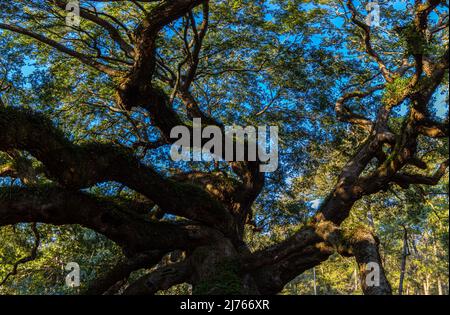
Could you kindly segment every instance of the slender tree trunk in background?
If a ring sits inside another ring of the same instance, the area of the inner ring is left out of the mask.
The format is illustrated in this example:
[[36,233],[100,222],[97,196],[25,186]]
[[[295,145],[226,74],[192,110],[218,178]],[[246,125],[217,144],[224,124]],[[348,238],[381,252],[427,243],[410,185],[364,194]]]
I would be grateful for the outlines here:
[[315,266],[313,269],[313,279],[314,291],[314,295],[317,295],[316,279],[316,277]]
[[398,293],[400,295],[402,295],[403,291],[403,285],[406,268],[406,263],[407,257],[409,254],[409,252],[407,240],[407,231],[404,227],[403,244],[402,253],[401,268]]
[[[425,274],[425,278],[423,282],[424,291],[424,295],[430,295],[430,275],[428,272]],[[434,239],[433,234],[430,233],[426,231],[425,232],[423,236],[423,240],[427,247],[434,244]],[[427,266],[433,264],[435,261],[433,257],[430,258],[429,255],[424,255],[424,265]]]
[[[331,289],[327,283],[324,283],[326,284],[322,286],[323,293],[324,295],[328,295],[331,294]],[[321,276],[323,280],[324,277],[324,270],[322,265],[319,265],[320,272],[320,276]]]
[[[439,270],[437,270],[437,281],[438,295],[443,295],[442,289],[442,285],[440,277]],[[438,254],[436,242],[436,238],[434,236],[433,239],[433,245],[434,255],[434,259],[436,262],[437,264],[438,260]]]
[[437,280],[438,294],[439,295],[443,295],[442,285],[440,277],[438,276]]
[[357,291],[358,287],[358,274],[357,267],[355,267],[354,272],[354,291]]
[[430,288],[429,279],[429,274],[427,274],[425,278],[425,281],[423,283],[424,291],[424,295],[430,295],[429,292],[429,286]]

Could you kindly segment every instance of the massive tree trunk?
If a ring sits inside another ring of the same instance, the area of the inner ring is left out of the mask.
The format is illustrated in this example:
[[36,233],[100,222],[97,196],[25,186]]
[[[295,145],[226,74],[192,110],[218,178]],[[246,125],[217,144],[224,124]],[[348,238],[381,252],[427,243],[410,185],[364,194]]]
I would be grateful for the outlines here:
[[[40,222],[57,225],[79,224],[104,235],[122,247],[126,260],[98,279],[86,293],[102,294],[129,276],[135,269],[148,268],[150,272],[126,288],[125,294],[152,294],[183,282],[192,284],[194,294],[275,294],[298,275],[318,265],[334,253],[355,257],[358,267],[361,286],[365,294],[391,294],[391,287],[384,272],[376,236],[366,229],[344,230],[339,227],[348,217],[355,203],[365,197],[387,189],[394,183],[405,189],[414,184],[436,185],[448,168],[448,160],[442,163],[434,174],[427,176],[404,171],[407,165],[424,168],[416,156],[419,135],[429,137],[448,137],[448,126],[433,121],[428,109],[430,100],[448,72],[448,48],[442,56],[436,57],[428,74],[423,75],[423,58],[415,55],[415,72],[405,89],[379,104],[377,116],[372,119],[353,114],[344,104],[352,98],[362,98],[384,88],[406,73],[401,69],[395,71],[388,69],[372,46],[369,26],[360,21],[352,1],[347,1],[352,21],[361,33],[362,45],[378,67],[386,82],[362,92],[356,91],[345,95],[336,102],[336,114],[340,120],[362,128],[367,136],[343,168],[336,183],[311,220],[282,242],[252,253],[243,240],[244,230],[252,215],[252,206],[264,186],[265,175],[259,171],[260,161],[230,161],[233,177],[218,173],[189,172],[167,177],[138,159],[130,149],[113,144],[95,142],[79,144],[73,143],[42,114],[0,104],[0,151],[16,150],[26,152],[43,164],[42,174],[50,183],[39,187],[28,185],[0,188],[0,226],[26,222]],[[131,63],[126,72],[115,71],[92,56],[86,56],[29,30],[12,25],[0,24],[0,28],[30,37],[54,48],[107,75],[116,83],[116,107],[127,112],[138,107],[148,115],[162,137],[158,143],[169,144],[175,141],[169,136],[173,127],[182,126],[192,129],[172,105],[173,97],[179,96],[189,118],[200,118],[222,129],[221,124],[201,111],[190,90],[199,61],[199,54],[208,24],[208,0],[163,0],[144,16],[129,44],[106,21],[82,8],[81,13],[85,18],[107,29],[113,41],[130,56]],[[185,75],[169,82],[167,88],[173,89],[173,95],[169,95],[155,83],[158,38],[163,27],[183,16],[188,17],[197,6],[203,6],[203,23],[195,29],[191,45],[187,44],[190,56]],[[86,188],[108,181],[118,182],[140,195],[144,201],[134,201],[96,196],[86,192]],[[391,130],[389,118],[394,108],[398,107],[406,100],[410,101],[410,110],[399,130]],[[425,36],[428,16],[439,1],[429,1],[428,6],[416,8],[416,31]],[[174,262],[162,263],[164,255],[182,250],[183,256]],[[4,168],[2,176],[20,173],[18,169]],[[161,220],[161,213],[183,220]],[[65,1],[49,1],[61,9]],[[428,293],[428,275],[423,289]],[[156,205],[159,213],[149,212]]]

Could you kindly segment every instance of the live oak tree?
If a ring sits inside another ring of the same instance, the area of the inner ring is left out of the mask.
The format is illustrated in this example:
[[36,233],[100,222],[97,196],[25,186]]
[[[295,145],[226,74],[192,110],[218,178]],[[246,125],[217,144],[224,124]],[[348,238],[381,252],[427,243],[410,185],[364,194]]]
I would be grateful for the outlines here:
[[[67,22],[66,0],[31,1],[0,1],[0,49],[2,53],[2,99],[0,103],[0,177],[0,226],[31,224],[31,254],[15,262],[1,284],[14,278],[21,266],[37,258],[42,236],[54,226],[71,226],[75,236],[79,225],[96,233],[87,236],[92,247],[107,241],[98,234],[115,243],[124,256],[93,280],[82,293],[153,294],[181,283],[190,283],[197,294],[276,294],[297,276],[324,262],[334,253],[355,258],[364,294],[391,294],[393,290],[386,277],[378,248],[380,240],[370,227],[344,224],[362,205],[382,197],[390,201],[396,193],[439,184],[448,167],[448,116],[443,120],[433,109],[448,81],[448,1],[412,1],[408,6],[381,3],[382,25],[367,24],[364,1],[244,1],[170,0],[124,1],[116,0],[80,1],[80,24]],[[205,125],[280,125],[280,169],[272,175],[259,172],[260,162],[183,163],[170,161],[171,129],[176,126],[192,127],[191,119],[200,117]],[[253,250],[248,238],[250,231],[273,233],[271,222],[281,218],[297,226],[287,237],[271,245]],[[378,263],[381,272],[379,286],[367,286],[368,263]],[[276,210],[280,188],[288,191],[292,198]],[[31,61],[34,65],[28,79],[23,78],[24,66]],[[315,211],[306,201],[312,195],[321,202]],[[152,269],[137,279],[129,278],[135,270]],[[317,180],[320,173],[331,174],[322,186]],[[115,247],[107,250],[118,256]],[[401,229],[402,221],[392,223]],[[372,212],[385,210],[373,207]]]

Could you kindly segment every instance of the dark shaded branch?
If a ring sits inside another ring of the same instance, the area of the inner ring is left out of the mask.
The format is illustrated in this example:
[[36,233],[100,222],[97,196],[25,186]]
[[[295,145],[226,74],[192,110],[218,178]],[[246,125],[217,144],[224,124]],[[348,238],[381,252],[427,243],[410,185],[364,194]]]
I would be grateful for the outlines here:
[[445,174],[449,164],[449,160],[445,160],[447,161],[443,162],[432,176],[427,176],[415,174],[399,173],[393,176],[392,181],[397,184],[403,188],[408,188],[412,184],[434,185],[438,184],[440,180]]
[[425,119],[420,122],[420,124],[418,127],[418,132],[425,136],[433,138],[448,138],[449,136],[449,125],[448,121],[443,123],[437,122],[429,119]]
[[153,124],[161,131],[163,139],[170,142],[170,132],[173,127],[183,125],[182,121],[174,110],[170,106],[169,97],[160,88],[156,87],[152,84],[152,79],[155,72],[156,62],[156,39],[161,29],[168,24],[187,14],[192,9],[206,0],[176,0],[174,1],[164,1],[153,9],[138,28],[136,32],[136,51],[135,62],[133,67],[121,83],[117,90],[117,102],[118,106],[129,111],[134,107],[141,107],[146,109],[149,113]]
[[444,1],[438,0],[427,0],[426,3],[422,3],[422,1],[418,2],[416,1],[415,5],[415,9],[416,13],[414,20],[414,23],[417,29],[421,31],[425,31],[428,27],[428,19],[430,14],[439,4],[443,2]]
[[[150,167],[143,164],[132,155],[127,149],[107,144],[93,143],[81,145],[75,145],[66,139],[45,116],[14,108],[1,108],[0,113],[0,150],[18,149],[27,151],[44,164],[49,177],[55,179],[61,184],[71,189],[86,188],[101,182],[112,181],[119,182],[143,194],[160,206],[164,211],[216,226],[226,233],[232,231],[233,219],[226,209],[199,186],[179,183],[163,177]],[[190,200],[189,204],[185,200]]]
[[188,260],[180,262],[166,265],[155,270],[133,282],[124,292],[124,295],[152,295],[159,291],[168,289],[174,285],[185,282],[190,276],[192,269]]
[[105,293],[113,286],[118,282],[128,278],[131,273],[136,270],[144,268],[148,268],[158,263],[164,255],[164,252],[160,251],[149,251],[151,252],[140,253],[135,256],[131,257],[120,262],[113,268],[103,275],[93,281],[93,282],[89,287],[83,294],[90,295],[100,295]]
[[249,255],[243,258],[243,269],[251,272],[256,281],[261,294],[274,294],[278,292],[290,281],[300,274],[326,260],[340,246],[339,231],[336,225],[330,222],[319,222],[304,227],[286,240],[272,246]]
[[156,249],[167,251],[192,247],[208,242],[221,235],[208,228],[189,224],[152,221],[130,210],[130,207],[121,203],[117,203],[110,199],[95,197],[85,193],[69,191],[55,187],[30,188],[14,187],[2,187],[0,191],[0,226],[9,225],[24,222],[39,222],[57,225],[78,224],[91,229],[104,235],[124,248],[125,252],[129,254]]

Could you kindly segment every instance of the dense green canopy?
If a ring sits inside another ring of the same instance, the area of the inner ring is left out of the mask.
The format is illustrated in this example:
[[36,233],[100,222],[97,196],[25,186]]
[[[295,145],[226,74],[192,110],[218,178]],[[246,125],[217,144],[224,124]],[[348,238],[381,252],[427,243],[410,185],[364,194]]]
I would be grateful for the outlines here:
[[[448,22],[448,1],[378,1],[374,12],[365,1],[291,0],[124,0],[80,1],[80,23],[68,12],[66,0],[0,0],[0,294],[156,294],[198,293],[373,294],[448,294],[449,199],[448,194]],[[259,173],[261,161],[175,162],[170,157],[172,127],[192,127],[193,117],[223,129],[225,125],[279,127],[279,167],[274,173]],[[67,263],[76,261],[81,267],[81,287],[66,287]],[[371,261],[381,266],[380,286],[371,287],[365,282]],[[380,21],[366,19],[379,11]]]

